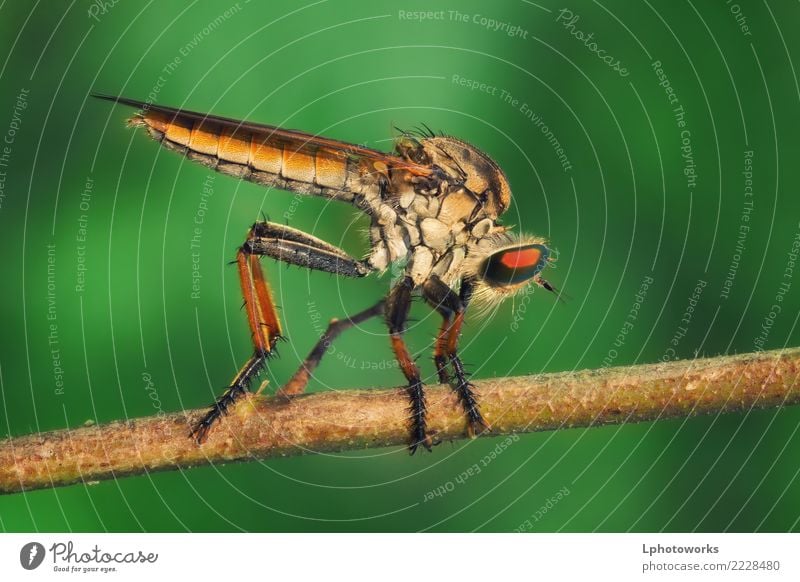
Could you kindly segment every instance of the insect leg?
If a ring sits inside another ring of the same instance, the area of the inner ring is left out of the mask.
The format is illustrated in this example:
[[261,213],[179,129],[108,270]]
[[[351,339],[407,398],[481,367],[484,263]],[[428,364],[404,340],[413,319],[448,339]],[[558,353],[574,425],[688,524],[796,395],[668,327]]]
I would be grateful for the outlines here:
[[338,248],[299,230],[268,222],[261,222],[253,225],[246,240],[237,253],[237,264],[245,307],[254,345],[254,353],[237,374],[228,388],[217,400],[206,415],[192,430],[191,436],[199,442],[205,441],[211,427],[248,388],[253,379],[261,372],[268,356],[275,354],[275,345],[281,337],[281,328],[273,300],[260,263],[260,256],[268,256],[290,264],[352,277],[360,277],[369,273],[369,268],[361,262],[354,259]]
[[381,300],[376,304],[365,310],[341,320],[337,319],[331,320],[325,332],[295,373],[285,385],[278,391],[278,395],[287,397],[303,393],[312,375],[331,343],[341,332],[382,313],[385,307],[385,301]]
[[[351,257],[341,249],[300,230],[274,223],[262,222],[253,226],[253,236],[247,241],[251,252],[271,257],[291,264],[351,277],[360,277],[369,273],[371,269],[366,264]],[[385,302],[381,302],[353,316],[340,320],[332,320],[324,334],[292,378],[277,393],[283,396],[290,396],[303,393],[313,373],[331,342],[343,331],[381,313]]]
[[434,349],[434,359],[442,383],[450,381],[445,367],[449,358],[455,376],[453,385],[468,419],[467,432],[471,437],[490,428],[481,415],[474,392],[474,386],[469,382],[461,360],[457,353],[458,343],[464,316],[472,291],[472,286],[469,280],[463,280],[459,296],[438,277],[434,276],[427,280],[423,286],[423,296],[428,303],[442,315],[443,321]]
[[350,277],[363,277],[372,270],[366,264],[351,257],[344,251],[320,239],[302,231],[283,225],[267,222],[253,224],[250,236],[244,246],[250,254],[268,256],[290,264]]
[[389,329],[392,346],[399,365],[408,382],[407,392],[410,400],[411,430],[409,449],[410,453],[414,454],[420,444],[430,451],[434,441],[426,429],[426,407],[424,391],[418,367],[412,358],[402,337],[405,329],[411,304],[411,293],[414,287],[414,283],[410,277],[406,277],[392,289],[386,302],[385,316]]
[[251,382],[260,372],[266,363],[266,358],[274,353],[275,345],[281,337],[281,328],[270,292],[263,274],[258,255],[252,254],[247,241],[238,251],[236,263],[238,268],[241,287],[254,347],[254,353],[236,375],[228,388],[216,401],[207,413],[195,426],[189,435],[199,443],[205,442],[211,428],[237,399],[247,391]]
[[448,357],[447,348],[450,329],[454,313],[459,309],[461,305],[457,295],[435,275],[425,282],[423,286],[423,299],[442,316],[442,323],[435,341],[433,357],[440,383],[446,384],[450,382],[450,375],[447,369],[448,363]]

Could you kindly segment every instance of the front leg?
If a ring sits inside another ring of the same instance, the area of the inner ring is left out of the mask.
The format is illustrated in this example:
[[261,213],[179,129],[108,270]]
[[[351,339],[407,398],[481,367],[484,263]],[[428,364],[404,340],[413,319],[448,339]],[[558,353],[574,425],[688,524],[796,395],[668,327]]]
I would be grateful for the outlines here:
[[452,384],[458,396],[467,418],[467,433],[471,437],[489,430],[490,426],[483,418],[479,409],[473,386],[468,380],[463,364],[458,354],[458,342],[465,313],[472,291],[472,283],[468,280],[463,280],[459,296],[437,276],[431,276],[423,286],[423,297],[442,316],[443,320],[434,348],[434,359],[441,383],[451,383],[447,368],[448,359],[452,367],[455,378]]
[[391,290],[386,303],[386,320],[389,328],[392,347],[399,365],[408,382],[407,392],[410,400],[411,430],[409,449],[410,453],[414,454],[420,444],[430,451],[434,443],[431,433],[427,432],[426,421],[426,405],[423,385],[421,381],[419,369],[409,353],[403,338],[411,304],[411,294],[415,284],[410,277],[406,277]]

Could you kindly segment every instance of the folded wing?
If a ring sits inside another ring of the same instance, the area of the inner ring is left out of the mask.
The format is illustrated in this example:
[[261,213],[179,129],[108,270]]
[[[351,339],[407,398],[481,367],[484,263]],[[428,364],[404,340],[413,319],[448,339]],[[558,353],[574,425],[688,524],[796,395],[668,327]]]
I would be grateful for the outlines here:
[[147,127],[150,136],[169,149],[182,153],[192,160],[220,172],[263,185],[302,194],[321,196],[353,203],[368,212],[375,206],[369,200],[380,196],[386,184],[411,181],[431,174],[432,168],[414,163],[404,157],[303,132],[151,104],[122,97],[94,95],[99,98],[135,107],[142,110],[130,119],[130,125]]

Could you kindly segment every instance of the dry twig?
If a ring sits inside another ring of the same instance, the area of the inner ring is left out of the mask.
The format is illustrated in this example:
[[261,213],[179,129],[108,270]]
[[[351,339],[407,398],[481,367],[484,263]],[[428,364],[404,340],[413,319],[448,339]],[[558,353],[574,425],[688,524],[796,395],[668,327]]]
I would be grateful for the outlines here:
[[[197,410],[0,440],[0,492],[14,492],[211,463],[299,454],[310,451],[334,451],[403,444],[407,437],[407,401],[403,390],[388,390],[351,390],[300,396],[288,402],[253,395],[242,401],[213,431],[208,441],[200,447],[188,438],[189,428],[206,410]],[[482,411],[496,434],[549,430],[747,410],[753,407],[773,407],[800,403],[800,390],[795,389],[800,368],[800,348],[640,366],[476,381]],[[450,387],[439,386],[428,389],[429,425],[443,439],[463,438],[465,424],[462,412]]]

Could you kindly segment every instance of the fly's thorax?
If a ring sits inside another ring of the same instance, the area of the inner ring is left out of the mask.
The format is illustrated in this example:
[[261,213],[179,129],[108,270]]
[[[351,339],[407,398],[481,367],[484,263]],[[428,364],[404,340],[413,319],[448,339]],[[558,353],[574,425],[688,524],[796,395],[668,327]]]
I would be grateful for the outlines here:
[[419,243],[409,245],[410,259],[406,273],[419,285],[431,275],[436,275],[446,283],[452,285],[466,273],[469,264],[470,253],[479,253],[482,240],[502,235],[505,231],[504,227],[496,224],[495,220],[484,216],[470,223],[460,221],[453,224],[447,224],[435,218],[419,218]]
[[453,179],[453,183],[459,183],[482,200],[486,211],[489,216],[496,218],[510,206],[511,192],[507,179],[497,164],[486,154],[473,146],[455,138],[447,136],[439,136],[420,140],[425,159],[430,163],[440,168]]
[[368,209],[372,222],[370,230],[371,251],[368,261],[375,270],[382,271],[396,261],[408,258],[406,272],[419,284],[433,273],[448,281],[458,279],[468,252],[468,248],[489,235],[504,231],[496,222],[496,218],[484,200],[462,185],[442,189],[440,195],[420,194],[412,188],[396,190],[385,196],[372,198]]
[[452,286],[461,277],[468,248],[464,245],[459,245],[451,248],[446,251],[433,266],[430,274],[438,276],[445,283]]

